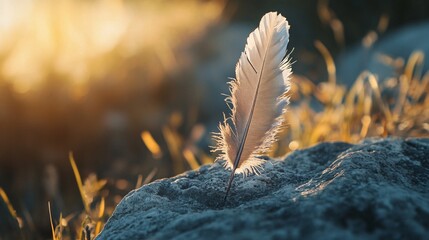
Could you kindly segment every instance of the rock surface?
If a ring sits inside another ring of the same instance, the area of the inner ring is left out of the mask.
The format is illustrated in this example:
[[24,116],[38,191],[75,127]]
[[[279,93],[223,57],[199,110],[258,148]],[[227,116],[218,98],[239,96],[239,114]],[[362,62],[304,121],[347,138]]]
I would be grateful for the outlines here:
[[423,239],[429,237],[429,139],[401,139],[368,140],[356,145],[338,142],[334,143],[322,143],[311,148],[296,151],[286,157],[284,161],[268,160],[261,175],[250,176],[245,178],[237,176],[233,185],[231,193],[225,206],[221,206],[229,171],[225,171],[219,163],[204,166],[196,171],[190,171],[175,177],[156,181],[128,194],[121,202],[97,239]]

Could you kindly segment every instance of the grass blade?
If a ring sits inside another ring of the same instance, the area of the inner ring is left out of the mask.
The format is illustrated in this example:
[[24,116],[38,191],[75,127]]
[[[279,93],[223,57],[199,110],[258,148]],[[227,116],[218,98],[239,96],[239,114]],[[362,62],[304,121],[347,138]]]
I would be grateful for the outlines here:
[[16,211],[14,209],[7,196],[5,192],[1,187],[0,190],[0,196],[3,200],[5,204],[6,204],[10,214],[14,219],[17,219]]
[[98,218],[95,230],[95,235],[98,235],[100,233],[102,226],[103,222],[102,224],[102,218],[104,214],[105,210],[105,202],[104,198],[101,198],[101,201],[99,207]]
[[198,169],[200,166],[191,150],[187,149],[186,148],[183,152],[183,154],[190,167],[194,170]]
[[50,223],[52,235],[53,240],[57,240],[54,228],[53,222],[51,208],[49,200],[48,203],[48,208],[50,220]]
[[149,150],[152,154],[152,155],[155,159],[159,159],[162,155],[162,152],[160,147],[151,134],[147,131],[143,131],[141,134],[141,138],[144,143]]
[[71,151],[69,154],[69,159],[74,173],[75,177],[79,190],[86,213],[89,214],[90,212],[89,205],[87,201],[83,190],[83,186],[80,174],[74,159],[73,153]]

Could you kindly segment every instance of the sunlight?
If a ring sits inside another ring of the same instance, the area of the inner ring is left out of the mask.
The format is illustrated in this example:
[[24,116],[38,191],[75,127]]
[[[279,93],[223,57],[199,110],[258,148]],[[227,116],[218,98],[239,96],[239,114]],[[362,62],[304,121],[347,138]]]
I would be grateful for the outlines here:
[[26,0],[21,1],[1,0],[0,5],[0,66],[0,78],[12,84],[16,92],[25,93],[51,78],[80,87],[90,80],[104,78],[114,65],[119,65],[124,59],[151,52],[158,55],[165,69],[172,69],[175,65],[173,49],[204,30],[208,23],[215,21],[219,16],[222,9],[219,3],[215,1],[208,2],[190,1],[149,1],[127,2],[119,0],[97,1],[74,1],[70,0],[50,1],[39,1],[35,2]]
[[141,137],[146,146],[152,154],[154,158],[158,159],[162,156],[162,152],[158,144],[152,136],[149,131],[144,131],[141,133]]

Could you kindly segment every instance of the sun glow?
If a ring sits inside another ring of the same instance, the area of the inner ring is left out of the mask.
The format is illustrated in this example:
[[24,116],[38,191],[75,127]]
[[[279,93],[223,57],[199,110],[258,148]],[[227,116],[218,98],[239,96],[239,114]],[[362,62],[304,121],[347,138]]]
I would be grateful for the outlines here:
[[47,80],[52,79],[63,81],[71,86],[81,87],[91,80],[104,78],[124,60],[138,56],[142,57],[155,55],[154,61],[160,60],[169,69],[173,68],[175,63],[172,52],[177,46],[202,32],[209,23],[217,20],[222,9],[219,3],[215,1],[208,2],[192,1],[149,1],[127,2],[119,0],[97,1],[82,1],[62,0],[56,1],[0,0],[0,80],[10,83],[17,92],[24,93],[29,91]]

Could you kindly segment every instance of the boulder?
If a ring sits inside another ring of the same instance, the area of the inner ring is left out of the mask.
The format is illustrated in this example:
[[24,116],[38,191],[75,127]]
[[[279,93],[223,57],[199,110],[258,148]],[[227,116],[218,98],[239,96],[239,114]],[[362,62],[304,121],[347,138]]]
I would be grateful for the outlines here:
[[421,74],[425,74],[429,69],[429,44],[426,43],[429,36],[429,21],[404,27],[383,37],[372,46],[369,49],[361,45],[356,46],[347,51],[336,59],[337,67],[337,77],[339,82],[347,86],[351,86],[359,75],[364,71],[368,71],[374,74],[378,77],[380,82],[393,77],[398,79],[399,74],[393,65],[387,64],[382,60],[382,56],[386,55],[394,59],[402,59],[405,65],[412,54],[417,51],[421,52],[425,56],[423,61],[419,67],[421,68]]
[[369,139],[355,145],[341,142],[321,143],[311,148],[294,151],[282,160],[267,159],[261,174],[235,178],[227,203],[222,204],[229,173],[222,166],[222,162],[203,166],[195,171],[190,171],[171,178],[158,180],[131,192],[123,198],[97,239],[348,239],[423,239],[429,237],[429,138],[405,139]]

